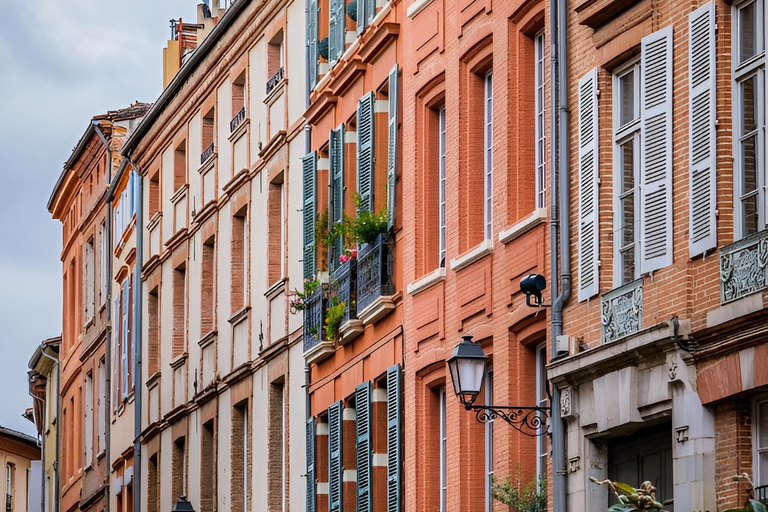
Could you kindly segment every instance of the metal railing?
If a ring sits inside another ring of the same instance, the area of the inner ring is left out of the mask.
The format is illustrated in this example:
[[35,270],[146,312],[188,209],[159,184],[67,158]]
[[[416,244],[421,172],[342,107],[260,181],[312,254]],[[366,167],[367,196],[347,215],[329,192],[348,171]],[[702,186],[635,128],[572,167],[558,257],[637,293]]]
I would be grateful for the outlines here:
[[639,331],[642,327],[643,297],[642,279],[638,279],[604,294],[601,298],[601,318],[603,343],[607,343]]
[[719,249],[721,303],[727,303],[768,288],[768,230],[763,230]]
[[245,119],[246,114],[245,105],[235,115],[230,122],[230,132],[234,132],[238,127]]
[[12,509],[12,495],[8,493],[7,495],[6,493],[6,511],[10,512]]
[[280,67],[269,79],[266,84],[266,95],[269,95],[280,82],[284,76],[284,68]]
[[211,142],[203,151],[201,154],[201,164],[205,163],[213,154],[214,152],[214,142]]
[[342,325],[352,319],[356,319],[356,294],[357,263],[356,259],[351,259],[341,265],[330,276],[328,300],[329,306],[333,305],[335,299],[340,303],[345,303],[347,306],[341,323]]
[[390,233],[379,234],[374,242],[363,246],[358,250],[357,267],[357,311],[361,311],[371,304],[380,297],[394,294],[393,269],[394,241]]
[[768,505],[768,485],[759,486],[755,487],[753,491],[754,499],[762,503],[763,504]]
[[321,284],[311,296],[306,299],[306,307],[304,311],[303,340],[304,354],[313,348],[322,341],[324,330],[324,321],[326,304],[327,300],[325,291]]

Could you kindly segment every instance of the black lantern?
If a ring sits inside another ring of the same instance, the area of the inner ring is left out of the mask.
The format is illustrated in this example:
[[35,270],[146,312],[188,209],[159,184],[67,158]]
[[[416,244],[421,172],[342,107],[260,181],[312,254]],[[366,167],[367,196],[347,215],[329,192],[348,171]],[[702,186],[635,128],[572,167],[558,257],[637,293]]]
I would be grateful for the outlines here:
[[174,506],[171,512],[195,512],[191,504],[187,499],[186,496],[180,496],[178,500]]
[[481,389],[485,377],[488,360],[487,356],[480,345],[472,341],[473,335],[464,335],[461,342],[454,348],[453,355],[448,361],[455,392],[467,410],[471,409]]

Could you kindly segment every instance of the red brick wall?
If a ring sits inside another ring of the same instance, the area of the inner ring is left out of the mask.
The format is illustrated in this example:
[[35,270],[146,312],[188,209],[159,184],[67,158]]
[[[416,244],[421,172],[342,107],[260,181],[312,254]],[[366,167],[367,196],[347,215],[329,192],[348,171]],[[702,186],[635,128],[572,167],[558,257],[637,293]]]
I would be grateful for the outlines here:
[[716,458],[717,503],[720,510],[741,506],[746,498],[749,487],[748,483],[741,480],[737,481],[732,477],[746,473],[752,476],[751,404],[747,401],[735,401],[715,406]]

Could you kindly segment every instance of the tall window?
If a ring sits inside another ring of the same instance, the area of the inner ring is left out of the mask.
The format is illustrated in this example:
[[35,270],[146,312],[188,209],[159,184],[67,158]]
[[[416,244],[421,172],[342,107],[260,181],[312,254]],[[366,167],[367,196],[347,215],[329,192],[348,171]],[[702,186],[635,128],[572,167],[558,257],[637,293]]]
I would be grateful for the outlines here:
[[756,404],[754,427],[755,432],[753,444],[755,450],[754,463],[754,468],[755,486],[761,486],[768,485],[768,400],[764,399]]
[[159,306],[160,302],[159,291],[159,285],[148,292],[147,298],[148,318],[147,353],[148,371],[147,375],[150,377],[160,370],[160,315]]
[[91,465],[93,457],[93,434],[94,430],[93,417],[93,374],[89,372],[85,375],[84,420],[83,424],[84,432],[84,438],[85,452],[84,450],[85,461],[84,466],[88,467]]
[[104,452],[106,448],[106,399],[107,395],[106,384],[106,362],[103,358],[99,361],[98,370],[98,380],[97,411],[98,451],[99,453]]
[[488,72],[485,76],[484,83],[484,229],[485,239],[491,239],[493,235],[493,76],[492,72]]
[[6,464],[6,511],[11,512],[13,509],[13,498],[14,472],[14,468],[13,464]]
[[638,210],[639,202],[637,185],[639,180],[641,123],[640,118],[640,61],[634,61],[614,74],[614,223],[615,227],[614,242],[614,256],[615,260],[614,283],[619,286],[634,280],[640,275],[636,264],[638,253],[639,219]]
[[447,489],[447,462],[446,442],[447,438],[446,403],[446,390],[443,386],[438,392],[439,414],[439,439],[440,443],[439,454],[439,494],[440,512],[447,512],[447,503],[446,499]]
[[232,512],[249,512],[249,478],[250,473],[249,454],[249,435],[248,406],[246,401],[233,408],[232,424],[232,456],[231,463],[232,471],[231,488]]
[[535,204],[536,208],[544,208],[546,205],[546,174],[545,163],[546,159],[545,128],[545,91],[544,87],[545,69],[545,45],[544,30],[534,38],[535,78],[535,194],[536,192]]
[[[215,240],[215,236],[204,242],[202,247],[201,276],[201,298],[200,331],[202,336],[204,336],[214,329],[215,295],[215,255],[216,251]],[[150,295],[150,303],[157,300],[155,295],[154,300]],[[156,311],[151,311],[150,316],[156,315]],[[156,304],[150,304],[154,309]],[[150,317],[150,324],[154,320]]]
[[268,489],[268,496],[269,510],[277,512],[285,509],[285,424],[284,420],[285,406],[285,387],[283,382],[275,382],[270,384],[269,397],[269,414],[268,418],[269,426],[268,461],[270,479]]
[[200,485],[200,512],[213,512],[216,508],[217,501],[216,478],[212,478],[211,475],[215,475],[217,470],[217,465],[215,429],[215,420],[212,419],[202,425],[200,464],[201,464]]
[[284,245],[285,240],[284,235],[285,224],[283,195],[284,191],[283,182],[283,174],[281,173],[269,184],[268,199],[268,283],[269,287],[274,284],[284,277],[285,273],[284,268]]
[[[546,407],[548,403],[548,383],[546,369],[547,360],[546,357],[546,345],[544,343],[536,347],[536,404],[540,407]],[[546,431],[546,421],[542,421],[536,440],[537,452],[537,463],[536,470],[538,479],[546,478],[547,468],[547,461],[549,450],[547,436],[543,435]]]
[[100,305],[105,305],[107,301],[109,279],[107,273],[109,251],[106,227],[106,221],[102,221],[100,228],[99,244],[100,262],[99,276],[100,282]]
[[438,175],[439,187],[438,191],[439,209],[439,267],[445,267],[446,263],[446,112],[445,105],[439,109],[438,116],[439,137],[438,142],[438,153],[439,171]]
[[244,207],[242,211],[233,217],[232,228],[232,269],[231,294],[232,314],[245,307],[248,303],[248,232],[247,211]]
[[175,147],[174,156],[173,192],[177,191],[180,187],[186,183],[187,173],[186,145],[186,141],[182,141],[176,149]]
[[734,155],[736,199],[735,232],[737,239],[766,228],[766,208],[763,190],[766,185],[764,136],[765,118],[764,110],[765,96],[765,87],[764,4],[762,0],[749,0],[734,5],[732,14],[733,36],[734,88],[733,92],[734,118]]
[[[485,423],[485,508],[486,512],[491,512],[493,509],[492,485],[494,472],[493,433],[494,426],[493,419]],[[493,404],[493,371],[487,371],[485,379],[485,403],[489,406]]]
[[182,354],[185,348],[186,320],[186,268],[184,264],[174,270],[173,275],[173,322],[172,357],[174,358]]
[[185,438],[180,436],[173,444],[172,450],[172,500],[174,503],[178,500],[179,496],[186,495],[186,482],[185,478],[186,472],[186,461]]
[[91,321],[94,317],[95,305],[95,276],[94,267],[95,263],[94,240],[92,238],[87,241],[85,248],[85,315],[86,323]]
[[[160,501],[159,462],[158,454],[156,453],[148,458],[147,479],[147,512],[160,512]],[[201,512],[205,512],[202,509]]]

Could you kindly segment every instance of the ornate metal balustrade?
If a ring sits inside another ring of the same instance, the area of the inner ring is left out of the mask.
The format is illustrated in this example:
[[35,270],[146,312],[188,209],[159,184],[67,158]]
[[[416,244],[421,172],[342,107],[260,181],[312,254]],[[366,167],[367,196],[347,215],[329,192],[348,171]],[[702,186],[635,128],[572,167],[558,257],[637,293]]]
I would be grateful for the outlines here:
[[303,341],[303,348],[305,353],[321,342],[324,334],[324,323],[326,304],[326,292],[321,285],[306,301],[306,308],[304,312]]
[[753,489],[754,499],[762,503],[763,504],[768,505],[768,485],[764,485],[762,486],[758,486]]
[[379,234],[375,241],[360,248],[358,252],[357,275],[357,311],[362,311],[380,297],[394,294],[393,270],[394,240],[390,233]]
[[245,105],[235,115],[230,122],[230,131],[231,133],[235,131],[241,123],[245,120],[246,114]]
[[280,67],[269,79],[266,84],[266,95],[269,95],[280,82],[284,76],[284,68]]
[[642,327],[643,297],[642,278],[605,293],[601,298],[601,318],[603,343],[607,343],[639,331]]
[[201,154],[201,164],[205,163],[213,154],[214,152],[214,144],[212,141],[203,151]]
[[764,230],[719,249],[720,273],[720,287],[721,303],[727,303],[768,288],[768,230]]
[[352,319],[356,319],[356,298],[357,292],[356,288],[357,268],[357,263],[356,259],[351,259],[337,268],[330,277],[328,300],[329,306],[333,304],[335,298],[340,303],[344,302],[347,306],[341,324],[343,325]]

